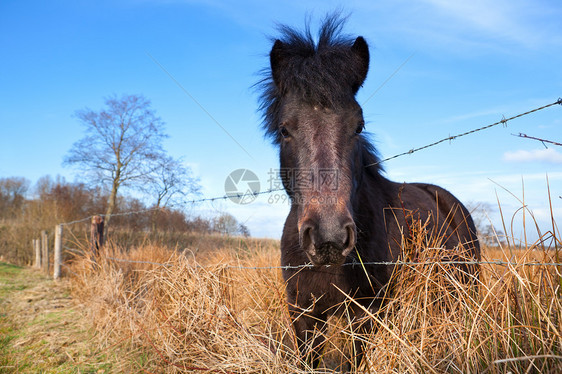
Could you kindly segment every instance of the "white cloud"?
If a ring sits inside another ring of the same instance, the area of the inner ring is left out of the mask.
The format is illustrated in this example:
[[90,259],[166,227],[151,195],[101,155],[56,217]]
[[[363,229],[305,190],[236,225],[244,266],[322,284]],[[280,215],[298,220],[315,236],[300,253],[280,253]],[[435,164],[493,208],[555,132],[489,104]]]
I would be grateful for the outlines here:
[[520,150],[509,152],[504,153],[503,158],[504,161],[513,162],[545,162],[555,164],[562,164],[562,153],[557,152],[556,150],[552,148],[546,149],[540,149],[529,151],[524,150]]
[[542,11],[548,14],[556,10],[543,4],[531,4],[524,1],[502,0],[491,1],[487,0],[458,1],[440,0],[425,0],[437,11],[452,22],[448,23],[455,26],[453,28],[462,33],[480,32],[489,37],[513,41],[518,44],[533,48],[544,43],[545,35],[549,30],[542,22],[539,27],[531,21],[538,19],[546,20]]
[[477,28],[493,30],[500,28],[506,25],[511,25],[513,21],[508,15],[508,4],[504,1],[495,1],[491,3],[489,1],[475,0],[468,2],[458,2],[443,0],[428,0],[428,2],[441,11],[457,19],[470,24]]

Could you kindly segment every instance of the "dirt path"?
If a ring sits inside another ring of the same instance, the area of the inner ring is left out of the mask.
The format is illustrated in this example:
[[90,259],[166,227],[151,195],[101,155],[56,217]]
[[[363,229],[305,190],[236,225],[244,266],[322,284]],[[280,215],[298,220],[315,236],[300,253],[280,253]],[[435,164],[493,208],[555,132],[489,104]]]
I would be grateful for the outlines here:
[[93,334],[93,330],[88,320],[84,315],[80,306],[75,303],[70,296],[68,283],[64,280],[55,282],[36,270],[0,263],[0,373],[106,373],[113,372],[115,357],[107,357],[106,352],[99,352]]

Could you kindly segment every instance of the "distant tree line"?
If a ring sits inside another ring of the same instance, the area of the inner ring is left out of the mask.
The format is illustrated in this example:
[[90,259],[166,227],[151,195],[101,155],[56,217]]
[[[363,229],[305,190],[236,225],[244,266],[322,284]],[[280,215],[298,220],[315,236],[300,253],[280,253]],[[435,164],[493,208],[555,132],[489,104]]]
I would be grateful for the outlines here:
[[[56,224],[75,221],[106,211],[110,192],[99,186],[92,187],[80,182],[68,182],[62,177],[43,176],[34,185],[28,180],[21,177],[0,178],[0,260],[18,263],[29,263],[31,259],[31,239],[35,238],[41,230],[52,230]],[[123,194],[118,196],[111,228],[112,232],[132,232],[140,235],[153,233],[186,232],[201,234],[217,234],[231,236],[249,236],[250,232],[246,226],[238,222],[232,215],[225,213],[209,218],[197,216],[192,217],[181,208],[159,207],[155,204],[149,205],[137,198]],[[133,214],[119,215],[119,213],[136,212]]]

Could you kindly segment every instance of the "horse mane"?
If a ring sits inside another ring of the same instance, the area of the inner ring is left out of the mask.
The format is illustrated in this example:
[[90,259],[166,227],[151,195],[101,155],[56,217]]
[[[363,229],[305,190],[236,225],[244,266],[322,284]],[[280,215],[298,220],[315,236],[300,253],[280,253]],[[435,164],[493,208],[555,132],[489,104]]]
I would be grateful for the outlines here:
[[[280,40],[288,57],[287,68],[276,78],[282,84],[276,85],[270,66],[262,71],[263,78],[256,86],[261,92],[259,100],[259,109],[262,113],[263,127],[267,136],[271,138],[275,144],[279,144],[281,138],[278,132],[279,118],[279,110],[281,106],[281,100],[288,91],[302,102],[329,108],[338,108],[343,104],[347,104],[359,87],[354,86],[355,82],[363,80],[365,72],[354,63],[354,59],[350,51],[356,38],[341,33],[348,17],[342,17],[338,12],[326,16],[321,24],[316,42],[307,19],[303,32],[285,25],[277,25],[280,36],[271,40]],[[366,164],[372,164],[379,161],[375,147],[364,137],[362,144],[363,158]],[[379,165],[368,168],[370,172],[377,173],[380,169]]]

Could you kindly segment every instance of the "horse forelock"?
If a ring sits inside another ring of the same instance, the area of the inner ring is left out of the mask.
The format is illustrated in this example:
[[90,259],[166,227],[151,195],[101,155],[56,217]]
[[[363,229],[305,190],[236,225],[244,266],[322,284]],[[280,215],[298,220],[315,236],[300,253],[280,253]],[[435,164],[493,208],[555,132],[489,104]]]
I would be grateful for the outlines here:
[[312,34],[308,22],[303,32],[284,25],[278,26],[281,36],[275,39],[282,41],[287,60],[284,68],[278,75],[278,85],[274,81],[271,68],[264,70],[264,77],[258,86],[261,90],[260,106],[263,116],[263,125],[267,135],[271,136],[275,142],[279,141],[277,131],[279,111],[282,99],[289,94],[299,102],[322,107],[337,109],[349,104],[354,98],[355,94],[353,85],[363,73],[354,66],[351,49],[355,40],[341,32],[346,19],[338,14],[327,16],[322,24],[316,41]]

